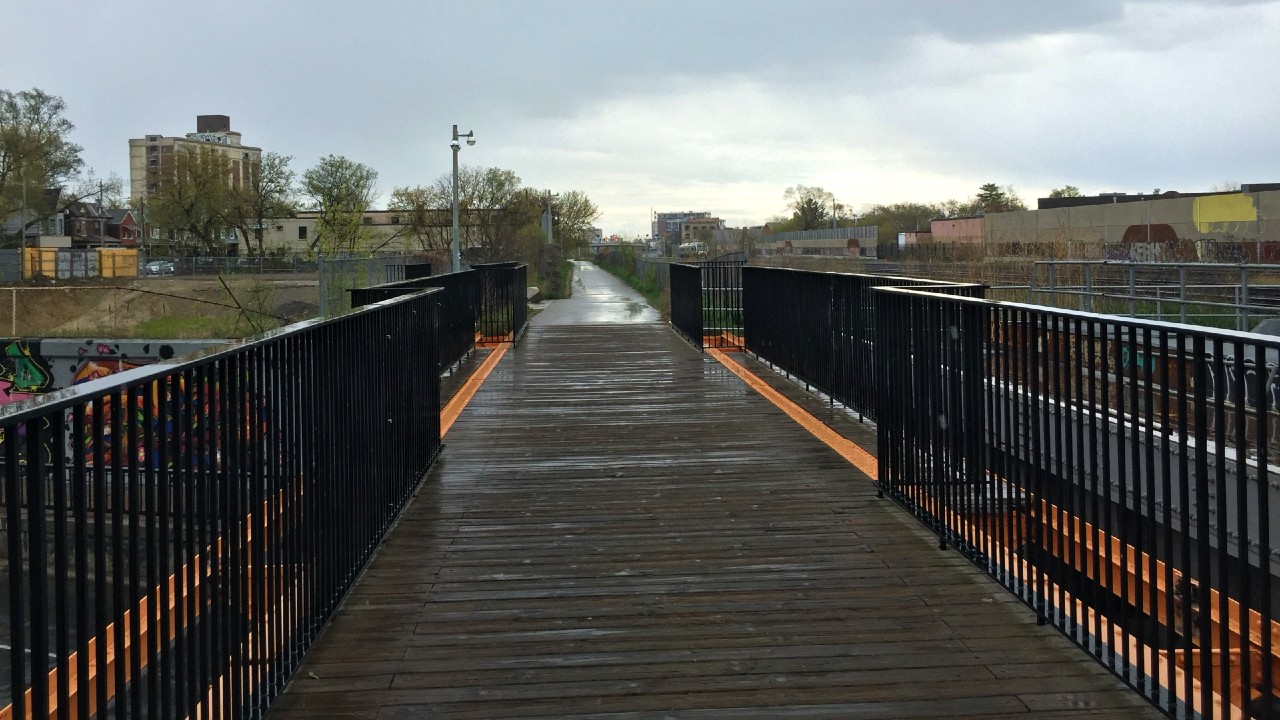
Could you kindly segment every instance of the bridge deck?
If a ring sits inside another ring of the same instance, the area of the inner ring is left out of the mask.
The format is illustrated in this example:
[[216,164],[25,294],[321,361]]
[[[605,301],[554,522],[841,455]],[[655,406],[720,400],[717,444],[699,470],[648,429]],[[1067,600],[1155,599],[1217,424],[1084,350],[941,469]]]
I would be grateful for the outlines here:
[[890,501],[877,499],[870,481],[712,359],[690,348],[662,324],[533,328],[499,365],[447,436],[447,447],[399,524],[272,711],[271,718],[730,717],[736,718],[1075,717],[1161,717],[1139,697],[1050,629],[1035,626],[1032,613],[954,552],[938,550],[933,536]]

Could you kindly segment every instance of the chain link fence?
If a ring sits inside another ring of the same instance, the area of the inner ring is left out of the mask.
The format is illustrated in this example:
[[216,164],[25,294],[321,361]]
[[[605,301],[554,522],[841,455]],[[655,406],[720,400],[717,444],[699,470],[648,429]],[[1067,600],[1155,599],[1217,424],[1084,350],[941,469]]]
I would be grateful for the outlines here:
[[406,266],[427,261],[416,256],[400,255],[389,255],[370,258],[321,258],[318,262],[318,274],[320,314],[326,317],[343,313],[351,309],[348,290],[355,288],[365,288],[406,279]]

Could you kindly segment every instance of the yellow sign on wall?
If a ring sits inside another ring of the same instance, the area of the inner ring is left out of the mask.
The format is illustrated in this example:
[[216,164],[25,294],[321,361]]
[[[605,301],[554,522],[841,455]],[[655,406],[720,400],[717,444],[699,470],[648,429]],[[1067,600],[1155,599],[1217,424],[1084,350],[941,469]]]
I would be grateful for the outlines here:
[[1225,195],[1213,195],[1195,198],[1193,209],[1193,221],[1200,233],[1227,232],[1240,229],[1238,223],[1255,223],[1259,216],[1252,196],[1241,193]]

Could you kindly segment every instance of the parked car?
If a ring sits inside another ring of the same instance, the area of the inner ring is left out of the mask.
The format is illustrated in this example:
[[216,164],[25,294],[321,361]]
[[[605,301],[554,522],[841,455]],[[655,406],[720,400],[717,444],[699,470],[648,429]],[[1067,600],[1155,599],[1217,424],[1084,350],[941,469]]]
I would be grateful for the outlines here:
[[145,275],[170,275],[175,273],[175,267],[173,262],[161,260],[149,261],[145,266]]

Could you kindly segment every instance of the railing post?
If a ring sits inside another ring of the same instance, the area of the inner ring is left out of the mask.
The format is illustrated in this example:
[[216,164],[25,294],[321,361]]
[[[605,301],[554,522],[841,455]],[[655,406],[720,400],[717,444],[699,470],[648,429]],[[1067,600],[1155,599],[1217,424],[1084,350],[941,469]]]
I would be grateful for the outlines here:
[[1179,271],[1179,323],[1187,324],[1187,292],[1186,275],[1187,269],[1185,265],[1180,265],[1178,269]]
[[1248,279],[1249,271],[1247,266],[1242,265],[1240,269],[1240,278],[1239,282],[1240,292],[1240,305],[1237,312],[1237,330],[1241,332],[1250,330],[1250,313],[1249,309],[1250,299],[1249,286]]
[[1093,267],[1091,263],[1086,263],[1084,267],[1085,279],[1085,294],[1081,300],[1082,309],[1087,312],[1093,312]]

